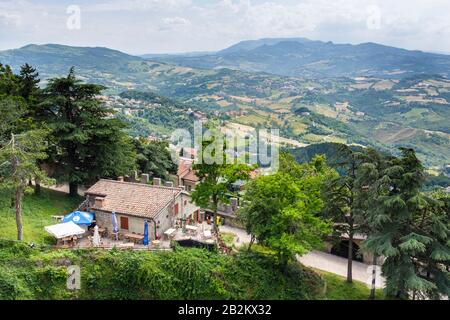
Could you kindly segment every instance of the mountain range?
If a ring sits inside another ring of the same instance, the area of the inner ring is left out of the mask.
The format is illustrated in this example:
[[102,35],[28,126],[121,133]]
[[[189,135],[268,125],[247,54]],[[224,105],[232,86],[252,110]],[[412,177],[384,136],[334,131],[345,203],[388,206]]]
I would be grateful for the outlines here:
[[[450,155],[450,56],[395,48],[371,43],[356,45],[336,44],[299,38],[287,39],[264,39],[253,41],[244,41],[218,52],[135,56],[104,47],[74,47],[54,44],[42,45],[30,45],[17,49],[0,51],[0,63],[9,65],[17,72],[25,62],[36,67],[41,76],[43,86],[48,78],[67,75],[70,66],[75,66],[77,76],[83,80],[106,86],[105,95],[117,95],[126,90],[150,92],[186,103],[191,108],[221,116],[233,122],[260,127],[278,127],[283,136],[303,144],[309,144],[326,141],[369,145],[394,151],[401,146],[414,147],[427,166],[442,166],[449,163]],[[152,121],[150,116],[144,121]]]
[[[437,74],[448,77],[450,73],[450,55],[413,51],[372,43],[364,43],[356,45],[346,44],[336,44],[332,42],[315,41],[303,38],[271,38],[249,41],[243,41],[223,50],[214,53],[202,54],[153,56],[154,59],[179,65],[198,68],[224,68],[239,69],[252,72],[265,72],[284,76],[303,77],[341,77],[370,76],[396,78],[418,74]],[[144,57],[152,57],[145,54]]]

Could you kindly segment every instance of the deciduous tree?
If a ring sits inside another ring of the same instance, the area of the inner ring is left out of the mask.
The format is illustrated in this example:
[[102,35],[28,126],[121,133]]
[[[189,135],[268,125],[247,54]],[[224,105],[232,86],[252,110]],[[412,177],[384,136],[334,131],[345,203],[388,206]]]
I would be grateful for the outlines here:
[[36,164],[38,160],[44,160],[47,156],[46,151],[46,136],[48,132],[41,130],[32,130],[17,134],[11,133],[11,138],[0,150],[0,186],[13,190],[17,230],[17,240],[23,240],[22,206],[22,202],[24,191],[27,186],[30,179],[37,177],[48,184],[52,182],[46,175]]
[[272,175],[258,177],[248,185],[244,199],[244,204],[238,213],[239,218],[243,221],[248,233],[254,236],[258,242],[271,248],[277,252],[281,267],[285,268],[289,260],[294,258],[296,254],[303,254],[312,248],[319,247],[323,244],[323,237],[331,231],[329,221],[321,218],[319,214],[323,206],[320,191],[325,180],[336,174],[336,173],[325,165],[324,157],[315,157],[310,164],[298,165],[291,155],[282,154],[280,160],[280,170]]
[[[219,142],[218,148],[213,148],[218,141],[217,135],[209,139],[205,139],[202,143],[200,152],[203,158],[200,163],[194,163],[193,168],[200,182],[195,188],[191,195],[193,201],[198,205],[205,208],[211,208],[213,212],[213,229],[218,235],[217,216],[219,203],[230,203],[228,195],[229,191],[228,187],[238,180],[249,180],[249,172],[254,168],[246,164],[228,163],[226,157],[226,144]],[[210,150],[209,159],[205,159],[206,151]]]

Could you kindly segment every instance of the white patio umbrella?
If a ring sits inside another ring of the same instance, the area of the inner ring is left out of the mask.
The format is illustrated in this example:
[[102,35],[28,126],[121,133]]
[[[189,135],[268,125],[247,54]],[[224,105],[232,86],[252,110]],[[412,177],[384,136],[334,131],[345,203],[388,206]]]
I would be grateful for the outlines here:
[[93,241],[93,246],[96,247],[100,245],[100,239],[101,241],[98,229],[98,228],[97,224],[94,228]]
[[117,219],[115,212],[113,210],[112,215],[112,220],[113,230],[113,234],[115,234],[116,241],[118,240],[118,236],[119,230]]

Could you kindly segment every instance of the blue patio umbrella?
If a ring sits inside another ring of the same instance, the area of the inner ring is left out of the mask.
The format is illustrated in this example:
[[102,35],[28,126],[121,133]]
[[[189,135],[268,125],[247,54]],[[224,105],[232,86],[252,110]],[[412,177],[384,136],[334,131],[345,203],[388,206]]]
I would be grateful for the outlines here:
[[144,225],[144,236],[143,243],[144,245],[148,245],[149,240],[148,237],[148,222],[149,221],[145,220]]
[[92,224],[94,218],[94,214],[89,212],[75,211],[63,217],[62,223],[65,223],[71,221],[78,225],[84,225],[88,226]]

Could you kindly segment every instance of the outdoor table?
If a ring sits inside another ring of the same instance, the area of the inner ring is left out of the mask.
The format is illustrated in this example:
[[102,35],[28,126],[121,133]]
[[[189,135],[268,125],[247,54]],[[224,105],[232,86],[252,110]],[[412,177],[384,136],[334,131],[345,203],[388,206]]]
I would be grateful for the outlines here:
[[212,236],[212,234],[210,230],[205,230],[204,233],[204,237],[207,238],[211,238]]
[[138,242],[143,240],[145,236],[137,234],[128,233],[123,236],[127,239],[129,239],[134,242]]
[[170,228],[168,229],[163,233],[167,235],[172,235],[176,230],[175,228]]
[[176,231],[176,229],[174,228],[171,228],[167,229],[164,233],[168,238],[169,239],[174,236],[174,235]]
[[197,226],[187,225],[186,224],[186,229],[189,230],[193,231],[197,231],[198,227]]

